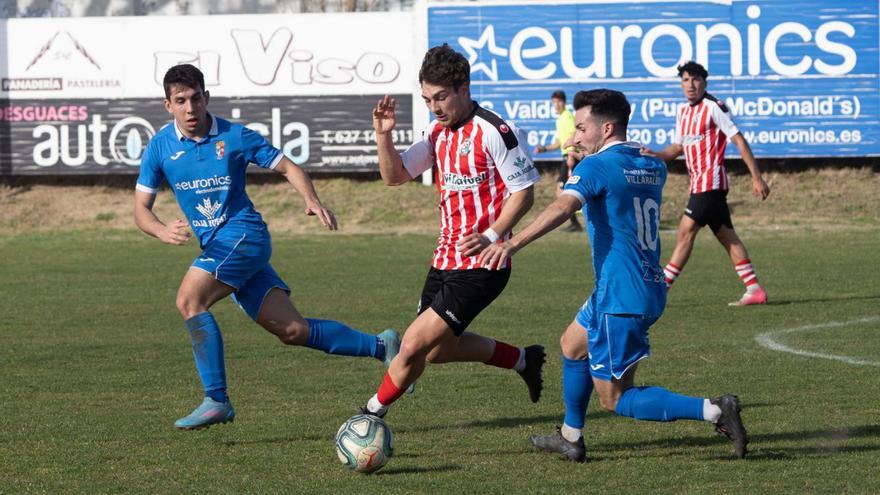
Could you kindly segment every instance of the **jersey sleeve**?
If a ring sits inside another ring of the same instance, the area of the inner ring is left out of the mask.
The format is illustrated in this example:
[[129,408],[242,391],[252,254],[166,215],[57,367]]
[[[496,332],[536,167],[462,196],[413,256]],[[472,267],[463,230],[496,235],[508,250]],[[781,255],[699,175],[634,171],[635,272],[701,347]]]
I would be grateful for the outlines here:
[[274,169],[283,157],[282,153],[268,142],[263,136],[249,128],[242,126],[241,137],[243,156],[248,163],[252,163],[262,168]]
[[711,103],[709,107],[711,117],[720,130],[729,138],[740,132],[737,127],[727,106],[723,102],[720,101]]
[[[518,138],[510,139],[503,139],[502,132],[512,133],[514,137],[518,135],[518,129],[512,124],[508,124],[506,129],[489,128],[486,134],[486,146],[504,183],[511,194],[527,188],[539,181],[540,175],[534,164],[525,142]],[[508,142],[517,144],[508,148]]]
[[422,133],[421,138],[414,143],[400,155],[403,162],[403,165],[412,178],[416,178],[424,172],[432,168],[435,162],[434,145],[432,138],[432,132],[436,124],[433,121]]
[[563,188],[562,194],[572,195],[578,199],[582,205],[587,202],[590,198],[598,197],[604,194],[605,190],[604,169],[600,160],[590,157],[588,157],[583,160],[575,167]]
[[675,135],[675,144],[683,145],[684,141],[684,132],[682,119],[684,114],[684,107],[681,107],[676,114]]
[[165,178],[164,174],[161,168],[161,157],[155,140],[150,140],[141,159],[139,175],[136,185],[136,190],[155,195]]

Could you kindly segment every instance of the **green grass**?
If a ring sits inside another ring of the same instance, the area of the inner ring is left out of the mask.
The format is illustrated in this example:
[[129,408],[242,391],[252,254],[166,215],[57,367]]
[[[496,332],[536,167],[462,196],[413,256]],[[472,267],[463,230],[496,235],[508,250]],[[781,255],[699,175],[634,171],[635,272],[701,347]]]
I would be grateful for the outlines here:
[[[176,432],[171,423],[200,402],[200,391],[187,336],[174,307],[175,289],[197,248],[173,248],[133,233],[27,234],[0,239],[0,493],[736,493],[870,493],[880,488],[880,406],[877,399],[878,367],[783,354],[760,347],[753,338],[763,332],[880,315],[880,279],[876,255],[880,234],[877,230],[821,232],[746,232],[744,236],[773,303],[764,307],[728,308],[742,289],[719,246],[704,232],[686,271],[672,291],[666,314],[651,330],[653,357],[641,364],[637,383],[662,385],[680,393],[704,396],[733,391],[741,396],[752,442],[747,460],[732,460],[730,444],[702,422],[650,423],[614,417],[591,403],[587,426],[588,465],[573,465],[531,450],[526,439],[529,434],[550,432],[562,415],[558,336],[589,293],[592,277],[582,236],[554,234],[517,255],[513,277],[505,292],[471,328],[516,344],[544,343],[549,349],[543,400],[532,406],[517,375],[477,364],[430,366],[414,396],[404,396],[387,417],[396,435],[396,457],[376,476],[361,476],[341,468],[331,441],[337,427],[371,396],[384,373],[378,360],[331,357],[308,349],[284,347],[225,300],[214,311],[224,333],[229,380],[238,415],[235,423],[200,432]],[[373,333],[389,326],[404,329],[413,316],[434,240],[432,236],[275,236],[273,262],[294,289],[294,302],[305,315],[338,319]],[[778,338],[787,345],[817,353],[842,355],[880,363],[878,322],[791,333]]]

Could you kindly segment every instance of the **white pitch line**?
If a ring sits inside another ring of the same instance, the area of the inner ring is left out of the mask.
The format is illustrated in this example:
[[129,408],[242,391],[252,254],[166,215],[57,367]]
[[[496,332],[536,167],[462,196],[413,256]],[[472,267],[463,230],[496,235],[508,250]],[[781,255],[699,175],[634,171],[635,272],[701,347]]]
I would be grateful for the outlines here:
[[880,322],[880,316],[874,316],[848,321],[835,321],[818,324],[809,325],[793,328],[766,332],[756,336],[755,341],[760,345],[771,350],[789,353],[801,356],[833,360],[840,361],[849,364],[864,366],[873,366],[880,367],[880,362],[853,358],[845,356],[807,351],[793,348],[778,342],[773,339],[778,336],[809,330],[819,329],[838,328],[858,324]]

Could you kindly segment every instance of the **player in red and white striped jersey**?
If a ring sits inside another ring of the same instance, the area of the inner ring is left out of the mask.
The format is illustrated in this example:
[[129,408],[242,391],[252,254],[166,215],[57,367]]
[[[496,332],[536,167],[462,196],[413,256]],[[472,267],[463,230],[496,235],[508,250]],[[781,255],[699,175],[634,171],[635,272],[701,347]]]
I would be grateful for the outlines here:
[[767,293],[758,282],[746,248],[734,229],[726,199],[729,186],[724,161],[724,153],[728,138],[736,145],[751,174],[754,195],[762,200],[766,199],[771,190],[764,180],[748,143],[736,126],[728,109],[723,102],[706,92],[708,73],[702,65],[692,61],[678,67],[683,92],[689,103],[678,111],[676,126],[678,141],[655,155],[668,162],[684,153],[691,184],[689,202],[679,226],[676,245],[671,258],[665,269],[667,283],[670,287],[680,274],[688,260],[697,234],[702,227],[709,225],[716,237],[728,252],[737,274],[746,286],[746,293],[731,305],[742,306],[767,303]]
[[539,401],[542,385],[541,372],[545,357],[543,346],[537,345],[522,348],[466,331],[472,320],[501,293],[510,276],[510,262],[505,259],[503,271],[489,271],[481,266],[478,256],[483,249],[501,239],[509,239],[512,228],[533,204],[533,185],[540,178],[524,143],[520,143],[514,126],[471,100],[469,88],[470,68],[466,58],[445,44],[428,50],[419,73],[422,97],[434,117],[421,138],[402,154],[395,149],[391,134],[396,124],[394,99],[386,95],[372,112],[381,175],[386,185],[404,185],[432,168],[439,195],[440,234],[419,304],[418,315],[406,331],[397,357],[393,360],[377,392],[366,405],[365,412],[383,417],[388,408],[424,371],[426,363],[477,362],[517,371],[527,384],[532,402]]

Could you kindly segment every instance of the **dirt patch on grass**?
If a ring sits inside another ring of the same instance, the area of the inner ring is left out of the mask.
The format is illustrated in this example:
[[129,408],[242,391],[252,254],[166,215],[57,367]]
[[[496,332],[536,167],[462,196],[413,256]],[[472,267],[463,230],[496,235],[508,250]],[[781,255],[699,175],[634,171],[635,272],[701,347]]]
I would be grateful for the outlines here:
[[[746,175],[731,176],[730,200],[735,224],[739,229],[809,228],[814,229],[851,228],[875,228],[880,226],[880,203],[877,198],[880,187],[880,176],[869,168],[856,169],[824,169],[790,173],[771,172],[765,176],[773,189],[770,198],[762,203],[751,195],[750,177]],[[133,182],[131,188],[105,185],[50,185],[0,186],[0,236],[34,232],[55,232],[99,230],[136,230],[132,220]],[[350,233],[436,233],[439,225],[436,189],[415,183],[393,188],[384,186],[380,181],[365,181],[340,178],[319,179],[314,182],[324,202],[337,214],[342,232]],[[248,186],[250,196],[275,233],[317,233],[323,231],[315,218],[304,216],[301,198],[284,182],[270,181]],[[662,222],[663,228],[674,228],[687,201],[688,179],[685,174],[670,174],[665,191]],[[526,219],[532,218],[554,199],[555,174],[545,174],[537,187],[536,204]],[[161,220],[169,220],[182,216],[172,196],[166,188],[158,194],[155,209]]]

